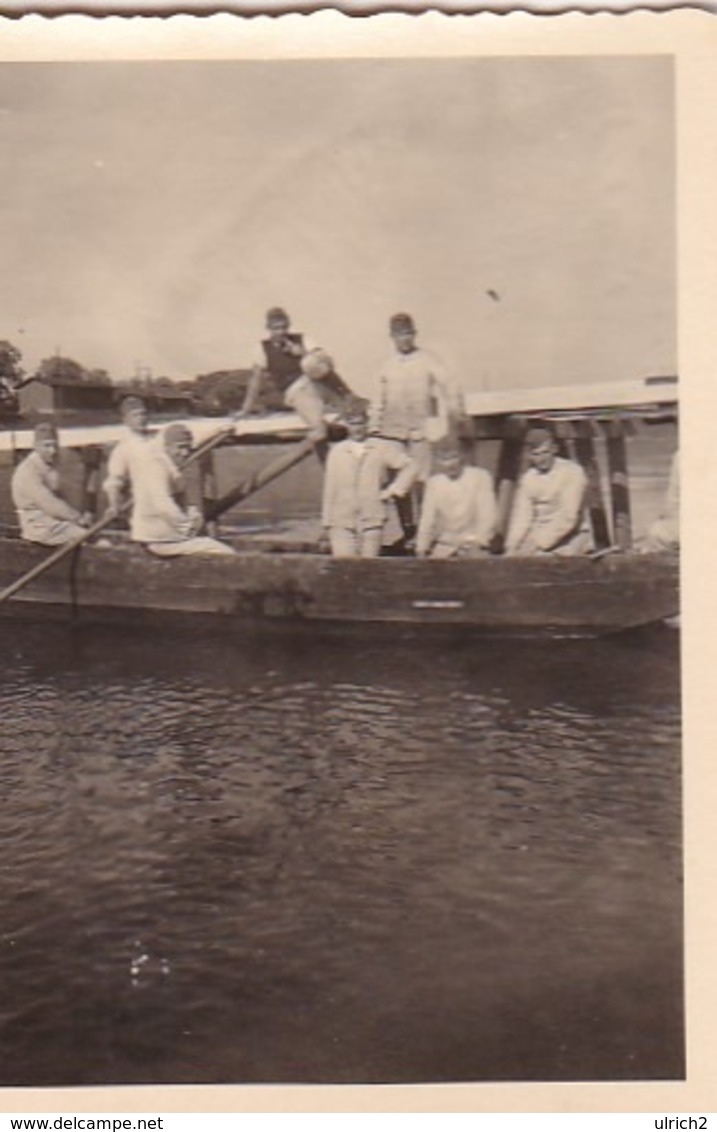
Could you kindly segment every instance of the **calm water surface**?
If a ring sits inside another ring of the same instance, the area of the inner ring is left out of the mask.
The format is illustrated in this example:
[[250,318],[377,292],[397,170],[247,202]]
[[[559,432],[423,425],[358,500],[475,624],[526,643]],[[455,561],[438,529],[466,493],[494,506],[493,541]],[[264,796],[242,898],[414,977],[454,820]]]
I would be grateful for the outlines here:
[[2,878],[0,898],[0,1084],[196,1083],[669,1078],[683,1074],[681,916],[679,677],[676,636],[667,630],[602,642],[502,643],[397,631],[271,631],[242,639],[6,624],[2,687]]

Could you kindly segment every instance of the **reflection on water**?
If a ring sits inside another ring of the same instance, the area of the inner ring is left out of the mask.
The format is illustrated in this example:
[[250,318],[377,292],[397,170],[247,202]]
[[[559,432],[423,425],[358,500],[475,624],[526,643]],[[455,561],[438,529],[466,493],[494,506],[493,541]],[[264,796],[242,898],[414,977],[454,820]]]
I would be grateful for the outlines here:
[[682,1076],[678,657],[675,639],[666,631],[602,642],[504,643],[396,632],[271,631],[242,640],[146,634],[15,625],[6,631],[0,770],[3,799],[0,964],[0,1083],[9,1085],[168,1082],[303,1082],[666,1078]]

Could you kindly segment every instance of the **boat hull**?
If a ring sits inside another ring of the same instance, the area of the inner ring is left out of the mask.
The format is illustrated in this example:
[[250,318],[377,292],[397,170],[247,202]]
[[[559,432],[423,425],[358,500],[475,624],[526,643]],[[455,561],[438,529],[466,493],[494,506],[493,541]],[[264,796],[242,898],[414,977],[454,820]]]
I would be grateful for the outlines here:
[[[123,621],[157,615],[173,618],[192,616],[227,623],[258,619],[305,621],[388,623],[458,626],[485,631],[596,636],[661,621],[679,613],[679,581],[677,557],[668,555],[608,555],[602,558],[489,558],[434,561],[396,558],[336,560],[318,554],[242,551],[235,557],[158,560],[139,547],[128,544],[114,548],[87,547],[49,570],[0,607],[2,614],[26,614],[42,607],[80,617]],[[0,539],[0,585],[6,586],[42,560],[49,552],[14,539]]]

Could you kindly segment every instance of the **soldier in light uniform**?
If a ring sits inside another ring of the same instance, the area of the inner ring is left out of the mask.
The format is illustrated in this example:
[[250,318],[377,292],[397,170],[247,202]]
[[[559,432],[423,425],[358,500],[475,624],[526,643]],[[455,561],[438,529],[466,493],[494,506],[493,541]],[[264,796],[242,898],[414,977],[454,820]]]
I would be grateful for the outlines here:
[[586,476],[581,466],[573,461],[558,456],[555,438],[548,428],[537,427],[529,430],[525,438],[529,467],[521,478],[516,494],[504,551],[510,555],[532,555],[547,554],[569,556],[585,554],[592,548],[585,502],[587,486]]
[[18,515],[22,538],[46,546],[60,546],[84,534],[92,521],[91,514],[80,512],[64,499],[60,491],[59,454],[59,443],[57,428],[51,422],[40,422],[35,429],[33,451],[15,468],[11,483],[12,498]]

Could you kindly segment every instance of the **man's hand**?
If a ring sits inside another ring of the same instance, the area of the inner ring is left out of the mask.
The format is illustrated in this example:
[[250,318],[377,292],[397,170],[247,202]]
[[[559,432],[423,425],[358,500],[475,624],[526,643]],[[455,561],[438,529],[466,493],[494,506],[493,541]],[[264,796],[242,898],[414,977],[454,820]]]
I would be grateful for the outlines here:
[[194,537],[198,535],[202,529],[204,524],[204,518],[201,512],[197,507],[192,505],[187,508],[186,531],[188,537]]
[[92,512],[86,511],[80,515],[78,521],[79,525],[88,528],[92,525],[94,520],[94,516]]
[[388,502],[396,498],[395,494],[390,486],[381,491],[379,497],[382,502]]

